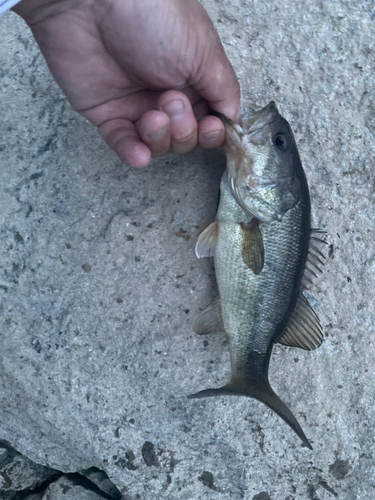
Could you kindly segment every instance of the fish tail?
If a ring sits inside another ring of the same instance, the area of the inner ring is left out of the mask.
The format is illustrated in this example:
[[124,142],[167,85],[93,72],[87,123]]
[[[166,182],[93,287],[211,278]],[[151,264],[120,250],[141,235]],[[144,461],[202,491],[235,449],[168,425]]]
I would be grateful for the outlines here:
[[251,379],[233,379],[226,385],[217,389],[208,389],[189,396],[189,398],[201,398],[213,396],[228,395],[248,396],[254,398],[263,403],[271,409],[277,414],[292,428],[307,447],[312,450],[312,447],[297,420],[289,409],[273,390],[267,380]]

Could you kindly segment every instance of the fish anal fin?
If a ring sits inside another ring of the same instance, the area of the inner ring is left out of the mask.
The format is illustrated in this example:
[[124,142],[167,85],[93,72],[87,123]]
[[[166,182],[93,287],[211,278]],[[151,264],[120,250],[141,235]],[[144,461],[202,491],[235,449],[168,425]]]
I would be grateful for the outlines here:
[[264,263],[264,250],[262,234],[259,228],[259,223],[257,219],[252,219],[249,224],[240,223],[241,229],[241,234],[240,245],[242,258],[245,264],[257,275],[262,271]]
[[232,395],[252,397],[263,403],[277,414],[293,429],[302,441],[308,448],[313,449],[297,420],[289,409],[275,393],[269,384],[268,380],[247,380],[233,379],[226,385],[217,389],[210,389],[204,390],[192,395],[188,396],[190,399],[217,396]]
[[206,257],[210,257],[214,256],[218,235],[218,225],[217,221],[213,221],[199,236],[195,248],[196,257],[201,258]]
[[282,336],[278,341],[279,343],[287,346],[296,347],[306,350],[313,350],[319,347],[322,343],[324,338],[320,322],[318,317],[307,301],[303,294],[300,294],[293,312],[286,327]]
[[213,332],[217,333],[221,333],[228,337],[223,325],[221,317],[220,308],[220,303],[218,299],[202,311],[195,321],[193,331],[199,335],[205,335]]

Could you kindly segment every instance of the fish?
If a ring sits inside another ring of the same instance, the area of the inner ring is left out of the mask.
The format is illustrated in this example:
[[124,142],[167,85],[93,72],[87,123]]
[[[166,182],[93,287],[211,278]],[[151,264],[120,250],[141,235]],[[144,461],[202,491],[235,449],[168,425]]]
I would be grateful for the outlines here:
[[230,341],[231,379],[224,387],[204,389],[188,398],[233,395],[254,398],[263,403],[281,417],[295,432],[308,448],[312,447],[296,418],[271,387],[268,376],[271,353],[275,343],[310,350],[316,349],[324,342],[320,321],[303,294],[303,289],[322,271],[325,255],[321,247],[326,243],[324,231],[311,229],[311,205],[308,185],[290,124],[280,114],[273,100],[267,106],[249,115],[245,125],[241,126],[220,114],[226,129],[225,145],[227,165],[221,180],[219,205],[215,220],[200,235],[197,241],[195,251],[198,258],[213,257],[219,297],[201,313],[195,322],[194,331],[201,335],[213,332],[222,332]]

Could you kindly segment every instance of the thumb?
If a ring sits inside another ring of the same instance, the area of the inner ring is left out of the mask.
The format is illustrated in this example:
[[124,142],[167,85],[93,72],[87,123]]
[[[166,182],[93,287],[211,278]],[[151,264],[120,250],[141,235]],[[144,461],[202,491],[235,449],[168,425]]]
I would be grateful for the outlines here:
[[240,119],[239,109],[240,105],[240,87],[232,67],[223,49],[216,61],[212,61],[209,68],[203,74],[199,83],[195,87],[213,110],[221,113],[236,122]]
[[225,52],[220,40],[219,36],[208,15],[200,5],[202,15],[206,24],[205,37],[199,41],[196,54],[200,60],[195,73],[189,82],[192,86],[207,102],[212,109],[225,115],[234,121],[238,122],[240,118],[239,110],[240,104],[240,87],[232,66]]

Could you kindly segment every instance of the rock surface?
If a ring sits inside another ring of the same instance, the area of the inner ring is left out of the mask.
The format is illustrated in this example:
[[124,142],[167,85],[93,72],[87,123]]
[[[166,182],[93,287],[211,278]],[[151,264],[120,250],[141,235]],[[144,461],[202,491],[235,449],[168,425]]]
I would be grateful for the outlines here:
[[96,467],[105,471],[126,499],[200,499],[374,499],[375,484],[373,423],[375,418],[373,361],[375,357],[373,291],[375,287],[374,229],[375,211],[373,160],[375,156],[374,3],[366,0],[355,2],[332,0],[325,2],[209,0],[202,1],[217,28],[241,83],[243,106],[261,106],[274,99],[294,130],[311,189],[314,223],[329,232],[329,256],[324,274],[308,295],[321,319],[327,338],[322,347],[312,354],[277,346],[272,357],[270,377],[277,392],[296,414],[315,451],[304,448],[290,429],[262,405],[242,397],[189,401],[186,395],[227,381],[230,370],[227,342],[217,336],[198,338],[191,332],[195,316],[216,296],[212,261],[195,259],[194,247],[197,230],[215,215],[219,181],[224,164],[221,152],[200,152],[181,158],[172,155],[155,161],[143,172],[124,167],[87,122],[74,114],[52,79],[32,38],[22,22],[9,12],[0,18],[1,43],[0,48],[0,234],[0,437],[37,463],[66,472]]
[[43,500],[43,495],[45,494],[41,493],[39,494],[35,494],[29,495],[23,500]]
[[32,490],[39,486],[47,480],[56,476],[57,471],[37,464],[33,462],[26,457],[21,455],[8,447],[0,445],[0,492],[9,492],[9,498],[13,497],[15,492],[25,490]]
[[50,484],[41,498],[41,500],[103,500],[104,497],[76,483],[72,480],[67,477],[62,476],[59,480]]
[[122,496],[120,492],[116,487],[109,479],[107,475],[101,470],[94,468],[92,468],[85,471],[80,471],[80,474],[85,477],[100,489],[104,493],[108,495],[115,500],[121,500]]

